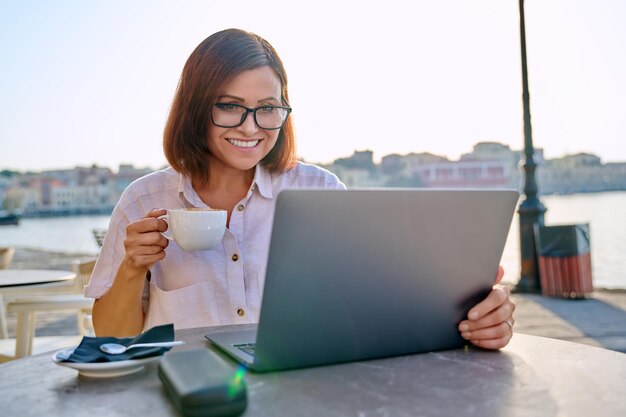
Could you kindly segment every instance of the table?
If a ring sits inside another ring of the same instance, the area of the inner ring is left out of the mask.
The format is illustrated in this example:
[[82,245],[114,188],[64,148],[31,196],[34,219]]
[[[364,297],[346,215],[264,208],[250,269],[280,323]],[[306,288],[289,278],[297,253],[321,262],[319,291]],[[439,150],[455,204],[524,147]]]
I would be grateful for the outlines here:
[[72,292],[71,284],[67,282],[76,279],[76,273],[71,271],[57,270],[29,269],[4,269],[0,271],[0,338],[7,338],[8,336],[6,321],[6,314],[3,296],[39,295],[63,292]]
[[[245,377],[248,387],[248,408],[243,416],[530,416],[626,416],[626,354],[575,343],[516,333],[509,345],[499,353],[469,348],[265,374],[247,373]],[[139,373],[111,379],[92,379],[78,376],[77,371],[53,364],[50,354],[40,354],[0,365],[0,401],[3,416],[134,416],[149,415],[153,417],[178,415],[168,399],[157,375],[157,363],[150,364]],[[215,349],[203,336],[217,328],[200,328],[176,331],[176,338],[187,341],[186,345],[174,348],[180,350],[204,347]]]

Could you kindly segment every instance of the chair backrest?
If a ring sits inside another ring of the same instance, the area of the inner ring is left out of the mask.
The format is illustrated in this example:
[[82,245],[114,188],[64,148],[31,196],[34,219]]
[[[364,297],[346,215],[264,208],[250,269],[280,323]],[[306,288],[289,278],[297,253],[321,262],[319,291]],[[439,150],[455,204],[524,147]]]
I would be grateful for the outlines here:
[[0,247],[0,269],[2,269],[7,268],[10,264],[12,260],[15,250],[13,247]]
[[82,294],[84,290],[84,286],[88,284],[96,262],[96,258],[86,260],[81,260],[75,261],[72,265],[72,269],[77,275],[75,282],[76,283],[75,288],[76,292]]
[[102,247],[103,242],[106,235],[107,229],[92,229],[92,232],[97,243],[99,247]]

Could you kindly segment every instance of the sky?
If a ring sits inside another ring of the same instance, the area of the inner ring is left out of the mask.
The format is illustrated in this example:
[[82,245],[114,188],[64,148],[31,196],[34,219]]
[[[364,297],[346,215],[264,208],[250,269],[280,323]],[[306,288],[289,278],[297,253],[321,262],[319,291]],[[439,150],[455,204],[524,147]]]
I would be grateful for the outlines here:
[[[519,150],[524,146],[518,0],[315,1],[305,2],[129,0],[89,1],[0,1],[0,169],[43,170],[95,164],[114,168],[123,163],[156,168],[166,164],[161,144],[164,125],[183,65],[194,48],[210,34],[231,26],[255,32],[271,42],[283,60],[289,76],[289,91],[298,141],[298,154],[307,161],[325,163],[369,148],[377,161],[391,153],[429,152],[457,159],[479,141],[498,141]],[[533,139],[547,159],[585,151],[600,156],[603,162],[626,162],[626,2],[622,0],[527,0],[525,6]]]

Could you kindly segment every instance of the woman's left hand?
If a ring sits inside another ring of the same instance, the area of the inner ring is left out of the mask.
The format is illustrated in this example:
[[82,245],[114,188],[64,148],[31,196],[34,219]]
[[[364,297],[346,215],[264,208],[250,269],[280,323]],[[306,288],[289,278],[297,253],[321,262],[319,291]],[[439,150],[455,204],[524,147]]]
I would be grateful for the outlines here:
[[[515,307],[509,296],[510,292],[507,286],[494,285],[493,289],[485,299],[471,309],[468,313],[468,319],[461,322],[458,327],[462,337],[479,347],[487,349],[499,349],[507,345],[513,334],[513,327],[514,323],[513,314]],[[503,266],[499,266],[495,282],[497,284],[501,281],[504,274]]]

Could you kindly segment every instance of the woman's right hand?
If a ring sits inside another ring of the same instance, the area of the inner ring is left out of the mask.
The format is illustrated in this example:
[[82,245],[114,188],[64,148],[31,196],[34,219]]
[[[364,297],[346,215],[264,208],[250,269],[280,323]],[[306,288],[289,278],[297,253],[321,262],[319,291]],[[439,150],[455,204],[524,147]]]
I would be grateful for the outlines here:
[[159,233],[167,230],[167,222],[156,217],[166,214],[166,210],[158,209],[152,209],[144,218],[129,224],[126,228],[126,238],[124,242],[126,254],[118,270],[112,286],[101,298],[95,300],[93,308],[93,323],[97,336],[104,336],[127,337],[141,333],[144,323],[144,316],[142,298],[146,283],[146,275],[152,266],[165,257],[165,249],[168,245],[168,240]]
[[154,209],[147,213],[145,217],[137,221],[130,223],[126,228],[126,238],[124,243],[126,254],[123,262],[128,267],[135,270],[146,272],[157,262],[165,258],[165,249],[168,245],[168,240],[160,233],[167,230],[167,223],[163,220],[157,218],[167,213],[165,209]]

